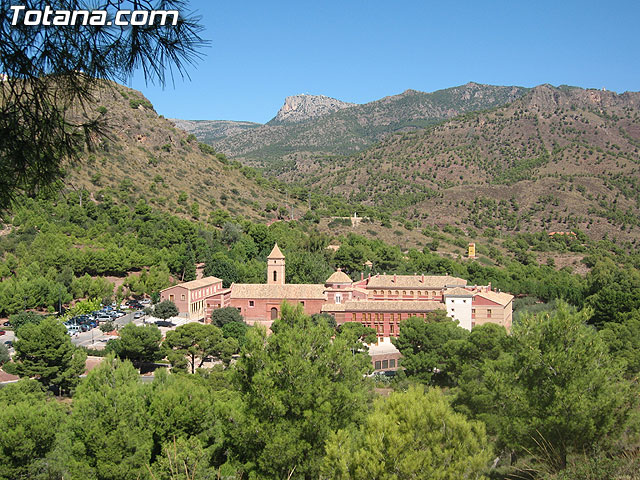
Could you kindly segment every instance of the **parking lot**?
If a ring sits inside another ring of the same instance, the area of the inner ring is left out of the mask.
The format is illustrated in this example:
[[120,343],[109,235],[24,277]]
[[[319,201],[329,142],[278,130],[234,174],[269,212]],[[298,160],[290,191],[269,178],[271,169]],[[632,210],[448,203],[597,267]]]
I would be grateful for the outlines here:
[[[98,327],[85,332],[75,333],[72,336],[72,343],[78,346],[97,349],[103,349],[108,341],[116,336],[103,333]],[[113,323],[117,331],[130,322],[138,325],[153,324],[161,319],[151,316],[143,316],[140,318],[134,318],[134,312],[130,312],[123,316],[114,320]],[[165,337],[166,332],[179,326],[187,322],[187,319],[175,317],[168,320],[175,325],[172,327],[158,327]]]

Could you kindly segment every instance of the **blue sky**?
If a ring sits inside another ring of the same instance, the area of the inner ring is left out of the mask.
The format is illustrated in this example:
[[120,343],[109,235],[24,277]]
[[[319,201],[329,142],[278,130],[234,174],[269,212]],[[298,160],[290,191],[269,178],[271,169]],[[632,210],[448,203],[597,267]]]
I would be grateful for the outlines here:
[[199,0],[188,2],[202,17],[206,38],[211,41],[198,65],[189,69],[190,79],[179,79],[163,88],[147,84],[137,75],[128,85],[143,92],[152,102],[159,113],[169,117],[188,119],[226,119],[265,122],[274,116],[286,96],[300,93],[321,94],[352,102],[363,103],[410,89],[432,91],[473,81],[487,84],[533,86],[546,83],[610,89],[618,92],[640,90],[640,2],[636,1],[487,1],[343,1],[289,2],[247,1],[243,2]]

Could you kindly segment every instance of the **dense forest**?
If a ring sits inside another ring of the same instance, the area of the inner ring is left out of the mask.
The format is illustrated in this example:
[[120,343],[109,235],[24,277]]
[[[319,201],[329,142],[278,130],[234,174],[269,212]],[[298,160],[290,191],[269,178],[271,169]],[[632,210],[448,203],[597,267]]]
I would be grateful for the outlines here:
[[[299,310],[285,307],[270,336],[235,319],[217,319],[213,325],[185,325],[163,339],[156,327],[126,327],[108,347],[106,359],[83,379],[85,352],[73,346],[62,325],[53,317],[33,316],[18,326],[14,360],[3,368],[27,378],[1,389],[0,436],[0,478],[156,479],[259,478],[629,478],[638,468],[638,374],[640,370],[640,289],[639,258],[607,240],[593,241],[580,232],[574,238],[522,233],[506,237],[487,230],[482,248],[490,262],[436,254],[432,244],[408,250],[353,233],[331,237],[318,231],[314,220],[280,221],[268,226],[240,217],[213,214],[196,222],[152,209],[143,199],[129,205],[107,198],[92,202],[74,193],[55,199],[26,199],[7,216],[0,242],[0,312],[17,320],[25,309],[45,313],[87,298],[106,300],[156,294],[171,283],[195,278],[197,265],[226,282],[264,282],[267,255],[276,241],[287,255],[287,282],[323,282],[338,266],[357,279],[369,259],[373,272],[449,274],[516,294],[513,332],[491,324],[466,331],[445,317],[404,320],[396,345],[403,354],[403,371],[391,381],[369,378],[370,364],[365,345],[372,333],[358,325],[338,328],[328,318],[308,318]],[[539,252],[580,252],[587,272],[584,276],[536,259]],[[152,383],[143,383],[138,371],[144,362],[168,359],[172,373],[157,370]],[[425,231],[434,241],[456,241],[458,226]],[[205,356],[218,361],[214,368],[202,368]],[[338,242],[337,252],[325,247]]]
[[[398,273],[452,274],[466,279],[473,284],[486,284],[534,302],[562,299],[580,308],[587,302],[595,308],[596,323],[603,323],[608,315],[618,315],[636,308],[640,254],[631,253],[609,240],[593,241],[579,231],[576,237],[550,237],[545,233],[502,236],[492,228],[474,236],[484,241],[477,246],[482,258],[471,262],[458,255],[442,256],[435,252],[440,242],[465,247],[467,232],[455,226],[426,228],[422,234],[433,240],[421,248],[402,249],[378,239],[350,233],[333,237],[318,231],[314,219],[297,221],[278,221],[269,226],[217,211],[201,221],[194,221],[152,209],[142,198],[131,204],[119,203],[106,195],[101,201],[81,201],[80,194],[72,193],[53,202],[46,199],[26,199],[6,218],[0,241],[0,315],[7,316],[26,309],[40,309],[52,312],[78,298],[120,299],[133,295],[152,295],[174,282],[195,279],[197,264],[204,264],[204,274],[219,276],[227,286],[233,282],[264,282],[266,273],[266,256],[277,241],[287,256],[287,283],[321,283],[338,267],[358,279],[366,261],[373,261],[373,273],[393,272]],[[589,274],[577,275],[570,267],[558,268],[554,265],[553,254],[578,253]],[[542,266],[535,255],[548,253],[550,257]],[[337,251],[325,248],[331,243],[341,245]]]

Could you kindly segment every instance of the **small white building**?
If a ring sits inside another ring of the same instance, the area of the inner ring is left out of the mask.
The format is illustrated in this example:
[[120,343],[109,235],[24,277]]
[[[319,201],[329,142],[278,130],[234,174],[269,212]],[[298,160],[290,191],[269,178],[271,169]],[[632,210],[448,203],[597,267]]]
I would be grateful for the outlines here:
[[458,320],[460,327],[461,327],[471,331],[472,327],[472,317],[473,299],[474,293],[466,289],[459,287],[444,290],[443,296],[448,316],[454,320]]

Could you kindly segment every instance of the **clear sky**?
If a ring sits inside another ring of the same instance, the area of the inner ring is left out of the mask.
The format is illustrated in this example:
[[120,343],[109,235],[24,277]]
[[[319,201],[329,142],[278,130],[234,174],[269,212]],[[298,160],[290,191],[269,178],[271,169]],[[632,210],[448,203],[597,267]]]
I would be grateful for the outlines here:
[[418,1],[336,0],[296,1],[235,1],[195,0],[188,2],[202,17],[206,37],[211,42],[199,64],[189,70],[191,79],[179,79],[163,88],[145,84],[141,77],[134,78],[129,85],[140,90],[150,99],[159,113],[168,117],[188,119],[223,119],[265,122],[274,116],[287,96],[300,93],[321,94],[356,103],[364,103],[401,92],[409,88],[428,92],[473,81],[486,84],[533,86],[544,83],[608,89],[619,92],[640,90],[640,1],[576,1],[572,0],[500,1],[462,0]]

